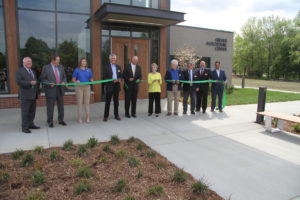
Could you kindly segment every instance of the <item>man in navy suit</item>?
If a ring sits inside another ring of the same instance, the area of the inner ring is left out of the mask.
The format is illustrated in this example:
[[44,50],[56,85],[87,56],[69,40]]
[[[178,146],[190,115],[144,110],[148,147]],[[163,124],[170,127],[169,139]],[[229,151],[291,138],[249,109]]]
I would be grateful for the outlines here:
[[218,104],[219,112],[222,112],[222,102],[224,86],[227,82],[227,80],[226,75],[224,70],[220,69],[220,61],[216,61],[215,64],[215,68],[211,73],[211,79],[213,80],[220,81],[224,81],[224,85],[223,83],[212,83],[212,89],[211,87],[212,93],[212,97],[211,112],[213,112],[215,108],[216,104],[216,98],[218,95]]

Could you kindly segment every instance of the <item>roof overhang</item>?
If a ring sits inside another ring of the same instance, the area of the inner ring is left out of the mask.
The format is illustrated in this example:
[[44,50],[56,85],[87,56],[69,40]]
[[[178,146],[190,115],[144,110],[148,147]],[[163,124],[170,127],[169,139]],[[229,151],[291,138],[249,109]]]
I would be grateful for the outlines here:
[[158,26],[168,26],[176,24],[184,21],[184,13],[165,10],[156,9],[148,8],[133,6],[124,5],[108,3],[104,3],[95,13],[95,20],[103,22],[112,22],[125,23],[145,25]]

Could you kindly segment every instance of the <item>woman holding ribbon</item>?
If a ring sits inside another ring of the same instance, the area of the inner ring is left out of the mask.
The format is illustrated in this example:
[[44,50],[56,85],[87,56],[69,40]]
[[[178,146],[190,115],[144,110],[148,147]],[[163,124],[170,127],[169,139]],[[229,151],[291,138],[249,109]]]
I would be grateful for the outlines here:
[[157,70],[158,67],[156,63],[152,63],[154,64],[151,64],[151,68],[152,72],[148,74],[148,82],[149,88],[148,86],[149,99],[148,116],[151,116],[153,112],[153,104],[155,100],[155,113],[157,118],[161,112],[160,96],[161,92],[161,88],[162,80],[161,75]]
[[[89,123],[90,121],[90,100],[91,86],[90,84],[86,84],[87,82],[91,82],[93,81],[93,77],[91,69],[89,68],[88,67],[87,59],[85,58],[81,58],[79,63],[79,67],[76,68],[73,73],[72,78],[72,82],[77,83],[79,83],[75,86],[75,90],[77,99],[78,121],[80,123],[82,123],[82,106],[84,103],[84,106],[86,114],[86,122]],[[84,84],[79,84],[81,83],[83,83]]]

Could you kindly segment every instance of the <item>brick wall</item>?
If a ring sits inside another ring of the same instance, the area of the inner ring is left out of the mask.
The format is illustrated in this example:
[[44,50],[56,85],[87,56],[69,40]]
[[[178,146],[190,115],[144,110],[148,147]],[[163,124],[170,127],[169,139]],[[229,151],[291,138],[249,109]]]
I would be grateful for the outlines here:
[[[0,109],[15,108],[19,108],[20,106],[20,100],[19,100],[17,95],[13,94],[9,95],[0,95]],[[66,93],[64,97],[64,104],[67,105],[75,105],[76,103],[76,98],[75,93]],[[37,106],[45,106],[46,104],[46,100],[44,95],[41,96],[40,95],[37,101]],[[94,103],[94,95],[92,92],[90,102],[91,104]]]

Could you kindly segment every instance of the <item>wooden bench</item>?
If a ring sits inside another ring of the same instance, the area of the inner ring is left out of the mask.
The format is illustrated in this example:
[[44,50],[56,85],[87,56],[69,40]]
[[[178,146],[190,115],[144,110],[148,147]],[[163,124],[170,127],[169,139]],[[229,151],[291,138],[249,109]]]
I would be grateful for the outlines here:
[[278,119],[277,127],[279,130],[283,130],[284,126],[284,122],[287,121],[295,123],[299,123],[300,125],[300,117],[284,114],[272,112],[257,112],[258,115],[262,115],[265,116],[265,125],[266,131],[271,132],[276,132],[276,130],[272,129],[272,119]]

